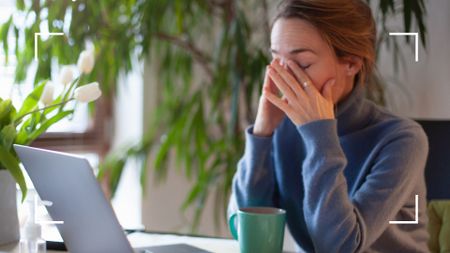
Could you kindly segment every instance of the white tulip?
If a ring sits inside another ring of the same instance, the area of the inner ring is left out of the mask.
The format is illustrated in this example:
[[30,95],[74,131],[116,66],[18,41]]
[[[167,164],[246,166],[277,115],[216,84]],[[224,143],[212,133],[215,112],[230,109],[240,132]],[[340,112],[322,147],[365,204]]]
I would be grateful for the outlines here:
[[50,82],[48,82],[44,88],[40,100],[44,105],[44,106],[48,106],[49,105],[53,102],[54,90],[54,85]]
[[93,82],[79,87],[75,89],[74,93],[74,97],[77,101],[86,103],[91,102],[97,99],[101,96],[102,93],[99,87],[99,86],[98,82]]
[[77,66],[80,72],[83,73],[88,74],[93,70],[95,62],[94,50],[92,49],[90,50],[84,50],[80,55],[77,64]]
[[61,70],[59,80],[60,78],[60,82],[64,85],[66,85],[72,82],[74,77],[74,73],[73,72],[72,67],[68,66],[63,66]]

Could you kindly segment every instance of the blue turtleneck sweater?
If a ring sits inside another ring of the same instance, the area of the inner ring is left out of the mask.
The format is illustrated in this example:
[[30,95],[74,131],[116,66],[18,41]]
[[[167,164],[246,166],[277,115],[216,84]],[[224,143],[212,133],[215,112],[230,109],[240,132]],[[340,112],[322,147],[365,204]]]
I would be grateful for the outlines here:
[[[258,206],[276,206],[286,210],[287,224],[290,231],[300,248],[307,252],[396,252],[400,253],[415,252],[428,252],[427,243],[426,191],[424,177],[424,169],[428,151],[427,137],[421,127],[412,120],[396,116],[379,107],[365,98],[362,86],[356,86],[350,95],[337,105],[336,119],[311,122],[297,127],[286,117],[271,137],[258,137],[252,134],[252,127],[247,128],[245,153],[239,163],[233,182],[229,211],[234,211],[237,207]],[[415,197],[416,193],[419,197],[418,214],[418,224],[390,224],[389,221],[415,221]]]

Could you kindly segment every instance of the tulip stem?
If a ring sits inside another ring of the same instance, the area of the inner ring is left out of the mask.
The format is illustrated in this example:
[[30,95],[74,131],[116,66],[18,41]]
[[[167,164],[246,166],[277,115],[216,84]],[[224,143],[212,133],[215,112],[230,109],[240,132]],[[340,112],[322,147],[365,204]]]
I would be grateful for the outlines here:
[[29,112],[21,116],[15,120],[15,124],[16,126],[19,125],[21,120],[28,115],[41,111],[43,111],[52,108],[65,105],[66,104],[71,101],[76,100],[73,98],[71,98],[69,99],[56,104],[54,104],[37,109]]
[[64,93],[63,98],[63,100],[66,100],[71,94],[72,93],[73,93],[74,88],[78,86],[79,81],[81,78],[81,74],[80,76],[73,80],[71,84],[70,85],[67,90],[64,90],[63,95]]

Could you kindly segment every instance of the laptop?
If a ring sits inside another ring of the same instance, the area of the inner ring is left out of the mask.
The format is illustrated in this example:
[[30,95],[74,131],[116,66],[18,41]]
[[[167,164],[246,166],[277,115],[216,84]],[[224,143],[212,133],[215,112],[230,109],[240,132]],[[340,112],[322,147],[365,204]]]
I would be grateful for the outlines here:
[[104,195],[90,165],[86,159],[82,157],[64,153],[28,147],[19,145],[14,145],[15,150],[24,166],[41,199],[52,202],[51,206],[46,207],[51,218],[55,221],[60,221],[64,223],[56,225],[69,252],[79,253],[130,253],[134,252],[155,253],[173,252],[194,253],[207,253],[209,252],[186,244],[180,244],[133,249],[124,232],[109,202]]

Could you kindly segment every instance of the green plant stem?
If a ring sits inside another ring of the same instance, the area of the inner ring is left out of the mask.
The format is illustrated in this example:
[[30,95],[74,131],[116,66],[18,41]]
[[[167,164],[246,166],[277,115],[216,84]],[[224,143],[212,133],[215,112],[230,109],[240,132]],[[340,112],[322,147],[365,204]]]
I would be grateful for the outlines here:
[[73,98],[66,100],[59,103],[48,106],[38,109],[31,111],[23,115],[14,121],[15,125],[18,125],[22,119],[28,115],[41,111],[52,108],[65,105],[66,104],[71,101],[76,100]]
[[64,90],[65,94],[62,99],[64,102],[70,95],[71,97],[71,93],[73,93],[75,87],[78,87],[79,82],[82,76],[82,73],[80,76],[73,80],[71,84],[67,90],[66,92],[64,87]]

